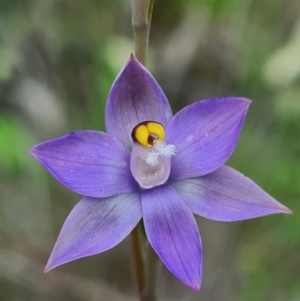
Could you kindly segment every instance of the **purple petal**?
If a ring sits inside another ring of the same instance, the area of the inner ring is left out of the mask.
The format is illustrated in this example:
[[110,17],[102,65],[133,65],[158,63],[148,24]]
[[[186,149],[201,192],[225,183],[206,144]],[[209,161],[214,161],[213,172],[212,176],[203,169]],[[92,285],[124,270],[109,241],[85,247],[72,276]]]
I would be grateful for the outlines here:
[[118,76],[115,81],[112,87],[107,101],[105,115],[106,129],[108,133],[115,137],[124,144],[127,148],[131,148],[132,142],[131,133],[134,127],[141,122],[146,121],[154,121],[162,123],[165,126],[167,122],[172,116],[172,112],[168,101],[164,93],[158,84],[152,76],[132,55],[128,62]]
[[62,184],[68,188],[82,195],[93,197],[105,197],[132,191],[136,188],[136,184],[130,172],[130,153],[118,140],[105,133],[93,131],[78,131],[59,138],[42,143],[32,148],[31,152],[38,161]]
[[291,213],[291,211],[270,196],[251,180],[232,168],[224,166],[210,174],[202,177],[176,181],[171,184],[194,213],[212,220],[223,221],[234,221],[247,219],[277,213]]
[[141,195],[143,216],[146,234],[151,245],[163,262],[173,275],[185,284],[195,290],[199,290],[202,276],[202,252],[201,241],[197,225],[194,218],[193,214],[187,206],[172,187],[168,186],[162,186],[152,189],[143,191]]
[[181,179],[200,176],[210,173],[224,164],[230,156],[236,147],[245,118],[250,101],[243,98],[235,98],[229,97],[227,98],[213,99],[197,102],[185,108],[176,114],[170,121],[166,130],[167,135],[166,140],[169,144],[174,144],[177,148],[176,156],[172,160],[172,165],[170,179]]
[[113,247],[119,243],[130,233],[140,220],[142,216],[142,212],[140,202],[140,196],[137,191],[132,193],[118,195],[113,197],[100,199],[85,197],[74,207],[64,224],[45,269],[45,273],[58,266],[76,259],[93,255],[107,250]]

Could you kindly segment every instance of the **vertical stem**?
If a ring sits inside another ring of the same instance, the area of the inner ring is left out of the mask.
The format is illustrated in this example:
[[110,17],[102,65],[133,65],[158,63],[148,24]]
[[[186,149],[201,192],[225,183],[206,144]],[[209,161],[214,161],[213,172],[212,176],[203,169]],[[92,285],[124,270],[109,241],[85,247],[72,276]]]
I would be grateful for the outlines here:
[[[156,281],[156,276],[158,259],[156,255],[149,244],[146,245],[145,254],[146,259],[144,262],[142,251],[143,244],[141,241],[141,237],[137,226],[132,232],[131,237],[132,260],[138,288],[140,301],[156,301],[155,293]],[[152,15],[154,0],[131,0],[132,18],[132,26],[134,35],[135,51],[135,57],[145,66],[147,65],[147,61],[149,38]]]
[[156,294],[157,274],[159,262],[159,258],[158,257],[147,240],[145,241],[144,237],[140,231],[139,225],[131,232],[131,249],[132,263],[136,281],[140,301],[156,301]]
[[159,263],[159,259],[157,255],[152,248],[148,241],[146,242],[145,251],[145,284],[143,292],[143,301],[156,301],[156,295],[157,275]]
[[136,283],[139,295],[140,300],[142,300],[145,283],[144,274],[145,276],[143,258],[141,250],[142,246],[138,226],[136,226],[134,230],[131,233],[131,249],[132,263],[135,276]]
[[151,22],[152,16],[153,6],[154,0],[131,0],[132,18],[132,25],[134,34],[135,48],[135,55],[138,60],[146,67],[147,61],[148,47]]

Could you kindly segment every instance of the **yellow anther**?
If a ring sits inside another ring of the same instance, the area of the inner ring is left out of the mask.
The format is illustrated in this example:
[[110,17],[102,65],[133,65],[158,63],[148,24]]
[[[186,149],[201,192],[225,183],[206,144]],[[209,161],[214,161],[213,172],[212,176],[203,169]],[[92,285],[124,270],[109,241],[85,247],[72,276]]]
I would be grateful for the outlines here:
[[141,124],[135,128],[135,131],[134,136],[139,143],[146,147],[151,147],[152,145],[148,143],[149,132],[146,126],[147,125]]
[[163,141],[165,134],[164,127],[159,123],[154,122],[150,122],[146,125],[149,132],[150,133],[156,134],[158,136],[158,140],[161,141]]
[[133,129],[132,134],[132,138],[136,141],[140,143],[142,145],[146,147],[152,147],[155,140],[159,141],[163,141],[165,136],[164,127],[159,123],[151,121],[147,121],[139,124]]

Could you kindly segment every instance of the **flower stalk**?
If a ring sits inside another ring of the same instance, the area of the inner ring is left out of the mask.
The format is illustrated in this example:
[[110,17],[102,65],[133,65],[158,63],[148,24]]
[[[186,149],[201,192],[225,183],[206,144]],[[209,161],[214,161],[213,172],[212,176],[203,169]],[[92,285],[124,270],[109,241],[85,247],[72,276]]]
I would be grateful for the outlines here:
[[148,50],[149,36],[151,23],[153,7],[154,0],[131,0],[132,18],[132,25],[134,34],[135,50],[135,57],[146,67]]
[[136,226],[131,233],[130,237],[131,239],[131,260],[137,287],[140,300],[143,300],[144,288],[145,284],[144,263],[142,253],[142,248],[141,239],[138,226]]
[[157,275],[159,264],[159,259],[157,255],[151,246],[148,241],[146,241],[145,250],[145,286],[143,290],[143,301],[156,301],[156,295]]
[[[138,226],[131,232],[131,240],[132,262],[133,267],[140,299],[142,301],[155,301],[156,278],[158,263],[159,261],[157,256],[147,241],[144,250],[143,247],[143,239],[139,232],[139,228]],[[150,30],[154,0],[131,0],[132,18],[132,26],[134,35],[135,57],[145,66],[147,65],[148,47]]]

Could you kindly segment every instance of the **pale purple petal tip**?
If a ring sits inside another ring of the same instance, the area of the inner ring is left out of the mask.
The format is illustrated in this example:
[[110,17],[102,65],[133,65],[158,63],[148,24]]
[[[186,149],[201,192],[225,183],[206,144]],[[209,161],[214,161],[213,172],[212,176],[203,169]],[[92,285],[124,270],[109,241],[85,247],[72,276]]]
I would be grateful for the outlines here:
[[132,144],[131,133],[134,127],[141,122],[146,121],[154,121],[162,123],[165,126],[167,122],[172,116],[172,112],[168,101],[164,93],[156,81],[148,71],[140,64],[136,58],[132,55],[127,63],[117,77],[112,87],[106,104],[105,117],[106,130],[110,134],[115,137],[120,141],[128,148],[130,148]]
[[169,122],[166,131],[168,143],[174,144],[177,150],[176,155],[172,160],[172,167],[170,177],[172,179],[181,179],[201,176],[210,173],[223,165],[228,159],[236,147],[244,122],[247,111],[251,101],[245,98],[227,97],[226,98],[212,99],[197,102],[185,108],[176,114]]
[[141,195],[142,206],[145,229],[149,242],[162,261],[173,275],[189,287],[196,291],[200,289],[202,274],[202,252],[201,241],[197,225],[193,215],[191,211],[171,186],[161,186],[153,189],[143,191]]
[[140,196],[138,192],[128,193],[108,198],[100,199],[85,197],[76,205],[67,218],[64,224],[45,269],[45,273],[56,267],[65,263],[84,257],[90,256],[107,250],[113,247],[119,243],[130,233],[140,220],[142,216],[140,200]]
[[45,142],[35,146],[31,150],[32,155],[63,185],[72,190],[82,195],[93,197],[105,197],[132,191],[136,188],[136,183],[133,178],[130,171],[130,153],[122,144],[113,137],[105,133],[93,131],[77,131],[62,137]]
[[227,166],[223,166],[211,174],[201,177],[176,181],[171,184],[194,213],[209,219],[220,221],[235,221],[248,219],[271,214],[282,213],[290,214],[291,212],[288,208],[278,202],[264,191],[254,182],[237,171]]

